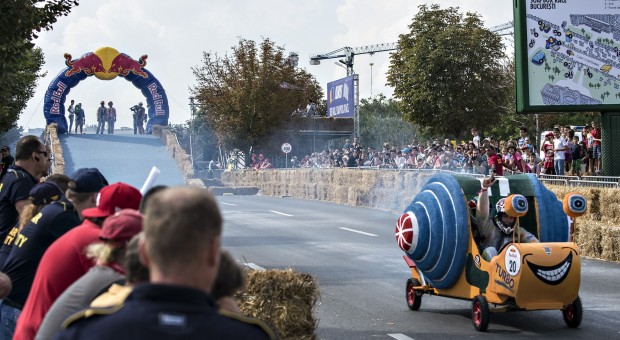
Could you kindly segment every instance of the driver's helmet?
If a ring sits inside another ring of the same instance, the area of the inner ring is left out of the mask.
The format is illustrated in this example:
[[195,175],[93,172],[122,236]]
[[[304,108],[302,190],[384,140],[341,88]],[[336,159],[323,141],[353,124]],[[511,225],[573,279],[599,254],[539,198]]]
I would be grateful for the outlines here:
[[495,218],[495,223],[499,230],[505,234],[512,234],[514,230],[514,221],[509,225],[504,224],[503,220],[501,218],[503,214],[506,214],[505,206],[506,200],[506,198],[501,198],[496,204],[496,210],[497,214]]

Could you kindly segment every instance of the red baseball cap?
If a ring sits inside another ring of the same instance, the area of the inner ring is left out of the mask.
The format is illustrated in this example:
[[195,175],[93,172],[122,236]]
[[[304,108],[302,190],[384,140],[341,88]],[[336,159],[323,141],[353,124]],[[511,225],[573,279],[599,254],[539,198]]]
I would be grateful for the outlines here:
[[142,196],[138,189],[125,183],[119,182],[102,188],[97,197],[97,207],[85,209],[81,212],[84,217],[97,218],[107,217],[123,209],[131,209],[138,210]]
[[123,209],[106,218],[103,224],[99,236],[100,240],[126,243],[134,236],[142,231],[143,216],[136,210],[132,209]]

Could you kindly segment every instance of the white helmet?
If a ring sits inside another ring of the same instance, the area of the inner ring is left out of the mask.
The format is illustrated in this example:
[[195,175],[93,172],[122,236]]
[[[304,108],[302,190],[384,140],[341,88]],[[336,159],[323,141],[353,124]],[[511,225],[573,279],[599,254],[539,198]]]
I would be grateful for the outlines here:
[[496,204],[496,210],[497,214],[494,219],[495,224],[498,229],[503,233],[507,235],[513,234],[515,223],[514,217],[510,225],[507,225],[503,222],[501,214],[506,214],[505,205],[506,198],[501,198]]
[[505,207],[505,202],[506,198],[501,198],[496,204],[496,211],[499,215],[499,213],[504,213],[506,212]]

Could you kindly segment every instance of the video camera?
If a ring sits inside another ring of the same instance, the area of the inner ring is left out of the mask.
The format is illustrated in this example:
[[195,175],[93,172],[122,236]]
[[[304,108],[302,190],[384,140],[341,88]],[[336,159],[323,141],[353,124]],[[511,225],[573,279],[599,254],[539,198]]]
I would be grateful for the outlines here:
[[138,105],[133,105],[135,106],[131,107],[130,108],[131,111],[136,112],[138,111],[139,107]]

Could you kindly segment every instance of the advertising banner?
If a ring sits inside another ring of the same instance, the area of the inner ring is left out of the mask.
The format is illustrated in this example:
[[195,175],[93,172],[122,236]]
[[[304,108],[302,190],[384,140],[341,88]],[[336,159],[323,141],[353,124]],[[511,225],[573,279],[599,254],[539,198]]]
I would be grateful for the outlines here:
[[354,118],[354,106],[355,102],[354,93],[354,76],[350,76],[328,83],[327,86],[327,116],[337,118]]

